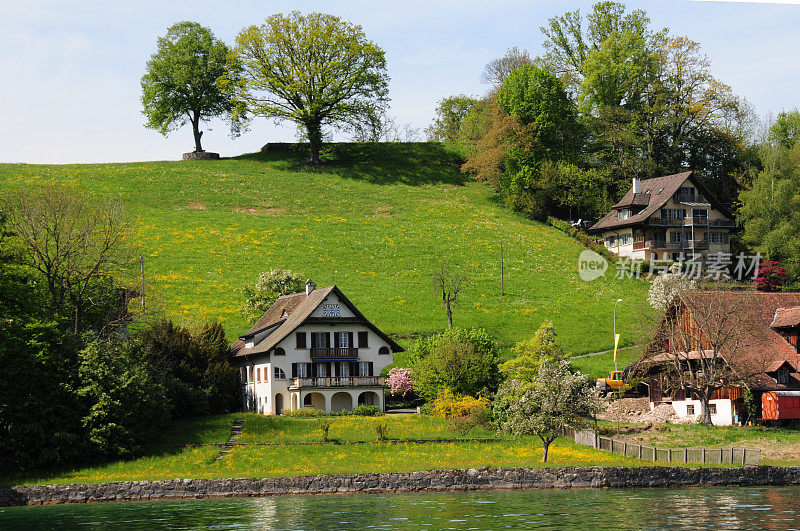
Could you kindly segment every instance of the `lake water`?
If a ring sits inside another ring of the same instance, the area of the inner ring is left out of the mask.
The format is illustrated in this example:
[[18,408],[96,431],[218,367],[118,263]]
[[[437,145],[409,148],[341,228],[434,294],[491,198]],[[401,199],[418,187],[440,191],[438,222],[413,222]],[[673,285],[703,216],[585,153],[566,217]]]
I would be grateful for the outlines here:
[[661,529],[800,529],[800,487],[731,488],[727,487],[658,489],[496,491],[472,493],[447,493],[293,496],[175,501],[134,502],[0,508],[0,529],[81,529],[260,529],[507,529],[511,528]]

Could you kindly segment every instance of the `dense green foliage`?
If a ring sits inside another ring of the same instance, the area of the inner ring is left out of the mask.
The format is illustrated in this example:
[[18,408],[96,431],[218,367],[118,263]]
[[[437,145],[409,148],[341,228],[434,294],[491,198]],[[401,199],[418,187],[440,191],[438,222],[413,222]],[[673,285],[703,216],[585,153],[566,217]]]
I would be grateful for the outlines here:
[[436,116],[433,123],[426,130],[428,140],[432,141],[458,143],[464,141],[464,121],[474,106],[479,103],[477,99],[468,97],[463,95],[459,95],[441,99],[438,103],[436,110]]
[[302,276],[289,270],[275,269],[260,273],[257,281],[253,287],[249,286],[244,287],[245,302],[241,313],[249,320],[254,322],[266,312],[273,303],[281,296],[304,291],[305,287],[305,282]]
[[243,74],[240,79],[227,79],[223,83],[249,113],[270,118],[293,121],[303,129],[310,144],[312,164],[319,164],[319,153],[325,133],[324,127],[355,127],[375,120],[382,112],[388,97],[388,74],[383,50],[367,39],[361,27],[329,14],[315,13],[304,14],[294,11],[287,15],[277,14],[268,17],[263,25],[246,27],[237,36],[232,58],[235,65],[242,64]]
[[419,340],[411,353],[414,372],[414,386],[416,394],[430,401],[446,391],[459,395],[474,396],[478,394],[492,394],[500,383],[500,376],[498,368],[499,354],[495,343],[484,330],[452,328],[444,332]]
[[[493,77],[500,88],[472,106],[460,124],[480,124],[481,135],[465,150],[470,156],[463,170],[494,186],[510,207],[542,220],[547,216],[598,219],[628,190],[632,176],[651,177],[692,169],[723,204],[732,207],[758,159],[750,143],[754,119],[748,105],[711,74],[710,64],[697,43],[664,30],[654,31],[644,10],[627,11],[624,5],[613,1],[596,3],[586,16],[575,10],[553,18],[543,27],[545,55],[531,59],[519,53],[506,59],[516,68]],[[782,117],[783,134],[792,136],[791,116]],[[503,58],[487,64],[487,70],[496,71]],[[464,132],[450,134],[465,141],[470,136]]]
[[236,108],[230,95],[221,89],[218,79],[224,76],[232,80],[237,80],[238,71],[235,66],[227,67],[229,48],[208,29],[195,22],[179,22],[170,27],[165,36],[158,39],[158,48],[147,63],[147,69],[141,80],[143,112],[147,119],[147,127],[157,130],[164,135],[188,123],[192,125],[196,151],[202,151],[200,123],[216,116],[230,115]]
[[519,342],[511,350],[511,358],[502,364],[500,369],[506,378],[527,381],[532,381],[538,373],[540,365],[544,362],[560,362],[566,358],[567,354],[562,346],[557,342],[555,328],[551,321],[545,321],[530,339]]
[[800,199],[800,145],[788,150],[781,142],[770,145],[766,145],[761,148],[764,168],[753,180],[751,188],[740,195],[741,205],[739,216],[744,228],[742,240],[766,259],[779,261],[789,274],[789,279],[793,282],[800,281]]
[[[120,320],[117,309],[112,308],[90,320],[72,321],[75,310],[73,298],[67,297],[54,308],[49,302],[46,275],[33,266],[27,255],[31,250],[19,235],[10,231],[13,226],[1,223],[0,231],[0,343],[0,471],[5,472],[58,467],[129,455],[166,425],[174,410],[183,414],[229,411],[235,396],[236,374],[227,361],[228,344],[221,325],[206,326],[197,336],[178,330],[179,341],[171,341],[169,349],[156,350],[164,328],[174,329],[170,323],[143,328],[139,333],[126,335],[124,326],[130,319],[130,315]],[[55,223],[48,234],[53,241],[67,241],[59,229],[69,235],[79,219],[66,216],[64,226]],[[182,396],[179,390],[190,390],[191,397]]]

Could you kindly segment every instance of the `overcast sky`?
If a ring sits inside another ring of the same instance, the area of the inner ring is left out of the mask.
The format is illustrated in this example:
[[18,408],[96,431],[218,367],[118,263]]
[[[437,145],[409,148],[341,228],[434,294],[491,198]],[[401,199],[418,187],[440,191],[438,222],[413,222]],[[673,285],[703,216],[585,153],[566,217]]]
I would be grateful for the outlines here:
[[[478,81],[484,64],[514,46],[527,49],[534,55],[541,53],[542,36],[539,29],[550,17],[574,9],[589,10],[593,2],[573,0],[479,1],[402,0],[397,2],[355,1],[332,2],[274,1],[141,1],[45,2],[0,0],[0,120],[0,162],[45,162],[49,163],[172,160],[194,147],[190,128],[182,128],[166,138],[142,125],[139,82],[149,56],[155,51],[156,40],[176,21],[193,20],[207,26],[220,38],[231,45],[237,32],[245,26],[261,23],[268,14],[292,10],[329,12],[362,26],[368,36],[386,51],[390,82],[391,112],[399,123],[424,128],[430,121],[438,99],[456,93],[481,95],[487,88]],[[759,115],[800,107],[800,1],[772,2],[661,0],[627,2],[628,7],[646,9],[654,28],[669,27],[674,35],[683,35],[701,43],[715,74],[753,105]],[[294,141],[297,129],[292,125],[278,126],[259,118],[248,133],[231,141],[224,123],[212,122],[204,127],[203,148],[227,156],[254,151],[268,141]]]

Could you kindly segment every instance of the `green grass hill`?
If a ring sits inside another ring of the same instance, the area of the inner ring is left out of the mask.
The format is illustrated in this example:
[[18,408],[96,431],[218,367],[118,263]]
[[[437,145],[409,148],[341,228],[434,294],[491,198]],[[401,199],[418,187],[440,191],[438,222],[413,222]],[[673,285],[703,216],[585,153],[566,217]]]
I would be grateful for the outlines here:
[[[222,321],[231,340],[251,325],[238,313],[244,299],[240,287],[255,281],[260,271],[278,267],[291,269],[313,279],[319,287],[336,283],[373,322],[408,346],[412,336],[442,329],[446,323],[442,305],[432,287],[431,274],[443,259],[471,279],[454,310],[456,326],[485,328],[506,346],[530,337],[544,319],[552,319],[566,348],[576,354],[603,350],[612,346],[612,301],[623,297],[616,318],[625,345],[631,343],[637,320],[635,314],[647,290],[644,281],[613,278],[613,266],[606,277],[587,284],[578,277],[577,262],[583,246],[555,229],[526,219],[500,206],[491,190],[460,173],[459,154],[435,143],[421,144],[335,144],[327,147],[321,169],[311,169],[304,164],[304,151],[290,145],[284,149],[214,161],[54,165],[0,164],[0,182],[5,189],[53,181],[73,185],[98,195],[122,198],[137,227],[134,242],[144,256],[148,281],[169,314],[185,322]],[[500,242],[505,254],[505,297],[500,294]]]

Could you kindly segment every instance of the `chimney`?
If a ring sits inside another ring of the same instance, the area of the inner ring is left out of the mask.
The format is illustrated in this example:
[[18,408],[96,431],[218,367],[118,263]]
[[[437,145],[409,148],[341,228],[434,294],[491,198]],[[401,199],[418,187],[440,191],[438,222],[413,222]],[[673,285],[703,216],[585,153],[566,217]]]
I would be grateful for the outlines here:
[[310,279],[308,279],[306,283],[306,295],[309,296],[316,286],[314,282]]
[[640,193],[640,179],[637,177],[633,177],[632,188],[633,194]]

